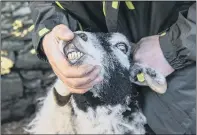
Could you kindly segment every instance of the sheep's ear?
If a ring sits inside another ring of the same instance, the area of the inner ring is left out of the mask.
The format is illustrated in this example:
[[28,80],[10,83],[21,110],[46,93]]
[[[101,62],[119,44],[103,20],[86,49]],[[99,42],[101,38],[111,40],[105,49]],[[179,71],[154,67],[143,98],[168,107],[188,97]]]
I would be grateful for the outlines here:
[[167,83],[165,78],[162,74],[155,70],[147,66],[137,63],[136,63],[131,67],[130,72],[130,80],[134,83],[138,85],[144,86],[148,86],[154,91],[161,94],[165,93],[167,88]]

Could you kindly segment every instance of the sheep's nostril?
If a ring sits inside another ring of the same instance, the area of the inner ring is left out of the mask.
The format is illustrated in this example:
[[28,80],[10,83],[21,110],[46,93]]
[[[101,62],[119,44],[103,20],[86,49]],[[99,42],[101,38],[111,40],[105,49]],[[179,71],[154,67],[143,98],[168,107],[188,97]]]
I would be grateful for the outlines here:
[[87,35],[84,33],[78,33],[77,35],[82,39],[85,41],[89,40],[88,39]]

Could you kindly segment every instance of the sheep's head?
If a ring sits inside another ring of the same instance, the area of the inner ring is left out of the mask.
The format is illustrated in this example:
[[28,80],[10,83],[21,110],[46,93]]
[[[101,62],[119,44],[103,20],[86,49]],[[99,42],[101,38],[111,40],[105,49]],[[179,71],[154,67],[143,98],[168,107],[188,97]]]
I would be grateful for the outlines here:
[[[141,72],[145,74],[151,74],[145,70],[149,68],[139,64],[137,65],[133,62],[131,53],[132,47],[128,40],[123,34],[117,33],[97,33],[83,32],[79,31],[75,32],[75,36],[73,40],[67,43],[62,41],[60,45],[61,49],[64,54],[66,58],[72,66],[78,66],[84,64],[98,65],[101,66],[101,71],[100,75],[105,79],[100,83],[94,86],[94,88],[90,90],[93,94],[94,97],[98,97],[102,100],[111,104],[116,103],[114,104],[125,102],[124,99],[126,100],[128,96],[132,95],[132,93],[136,91],[133,87],[132,82],[141,85],[150,85],[144,82],[140,82],[136,79],[138,74]],[[153,80],[156,80],[158,72],[153,70],[155,74]],[[152,77],[152,75],[148,77]],[[152,74],[152,69],[151,72]],[[156,73],[156,78],[155,76]]]
[[100,65],[102,68],[101,76],[102,74],[103,76],[106,71],[105,69],[111,68],[115,68],[114,66],[116,62],[120,63],[120,66],[124,68],[129,69],[130,66],[129,57],[131,51],[131,47],[126,37],[123,35],[119,33],[97,33],[83,32],[77,31],[79,32],[75,32],[75,36],[73,40],[66,43],[64,41],[61,47],[62,51],[71,65],[75,66],[83,64]]
[[[86,64],[97,65],[101,66],[101,71],[100,75],[104,78],[103,82],[102,82],[94,87],[92,91],[94,94],[94,96],[99,96],[97,97],[104,98],[106,95],[106,100],[113,99],[115,100],[115,96],[119,95],[120,99],[121,97],[120,91],[123,95],[127,95],[128,92],[131,93],[131,83],[129,80],[129,71],[131,63],[132,63],[130,58],[131,51],[131,47],[129,43],[129,42],[125,36],[119,33],[99,33],[79,32],[75,32],[75,36],[73,40],[67,43],[63,43],[62,51],[71,65],[76,66],[83,64]],[[125,93],[123,89],[128,89],[126,93]],[[113,91],[109,91],[112,90],[113,88]]]

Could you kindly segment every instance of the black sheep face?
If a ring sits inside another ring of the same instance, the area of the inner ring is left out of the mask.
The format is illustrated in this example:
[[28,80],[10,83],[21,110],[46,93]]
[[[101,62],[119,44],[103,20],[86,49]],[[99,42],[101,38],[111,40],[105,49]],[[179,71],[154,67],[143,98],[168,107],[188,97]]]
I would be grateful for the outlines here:
[[103,102],[111,104],[117,104],[125,101],[132,92],[132,85],[129,76],[129,70],[132,62],[130,58],[131,52],[131,47],[127,38],[123,35],[119,33],[99,33],[79,32],[75,32],[75,38],[70,42],[61,44],[62,51],[71,65],[76,66],[83,64],[99,65],[102,69],[100,75],[105,79],[101,83],[97,85],[92,89],[90,90],[93,94],[94,97],[99,97]]

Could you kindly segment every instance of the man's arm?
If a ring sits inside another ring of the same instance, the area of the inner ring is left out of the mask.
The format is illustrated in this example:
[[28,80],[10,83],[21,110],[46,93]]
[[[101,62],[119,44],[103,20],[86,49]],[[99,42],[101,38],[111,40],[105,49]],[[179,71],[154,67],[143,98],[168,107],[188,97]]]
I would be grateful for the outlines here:
[[[66,60],[64,55],[61,51],[59,45],[60,39],[65,41],[69,41],[73,39],[74,35],[73,31],[77,30],[77,21],[72,18],[66,11],[64,12],[54,4],[56,3],[48,2],[32,2],[31,4],[32,16],[35,26],[33,33],[33,44],[40,58],[48,61],[52,68],[54,72],[63,83],[68,90],[73,93],[84,93],[102,80],[102,79],[99,75],[101,69],[100,66],[94,65],[87,65],[87,64],[79,66],[71,66]],[[65,93],[68,94],[68,92]]]
[[169,75],[176,70],[180,69],[195,62],[196,60],[196,16],[195,18],[196,12],[196,5],[194,4],[189,8],[188,13],[186,12],[185,18],[183,13],[184,12],[180,13],[177,21],[165,32],[160,35],[161,36],[157,35],[142,38],[137,44],[138,47],[135,49],[134,54],[134,59],[135,61],[149,66],[153,68],[161,73],[165,76]]
[[179,14],[178,20],[171,26],[164,36],[160,36],[159,40],[162,51],[165,57],[168,62],[175,70],[178,69],[182,68],[196,61],[196,3],[194,3],[189,9],[189,10]]
[[36,49],[38,57],[43,60],[47,61],[46,55],[43,53],[42,46],[42,40],[44,36],[48,33],[56,26],[60,24],[63,24],[67,26],[72,30],[76,30],[77,26],[77,24],[72,18],[72,23],[69,22],[71,16],[66,13],[66,11],[63,12],[63,10],[57,6],[55,2],[39,2],[35,1],[30,3],[30,7],[32,12],[32,18],[34,22],[34,30],[32,34],[32,41],[35,49]]

